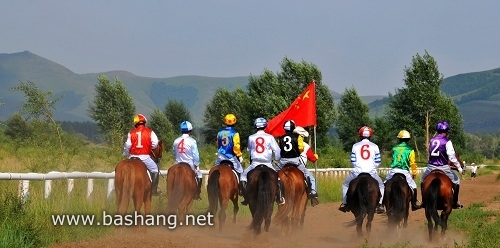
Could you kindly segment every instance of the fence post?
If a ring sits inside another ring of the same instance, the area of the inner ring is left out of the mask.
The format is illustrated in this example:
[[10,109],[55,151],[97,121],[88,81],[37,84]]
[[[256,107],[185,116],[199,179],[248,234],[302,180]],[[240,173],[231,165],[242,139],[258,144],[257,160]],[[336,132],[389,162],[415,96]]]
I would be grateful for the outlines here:
[[90,198],[93,192],[93,184],[94,180],[93,178],[89,178],[88,180],[87,189],[87,199],[91,199]]
[[111,194],[114,188],[114,178],[109,178],[108,180],[107,195],[107,200],[109,200],[111,196]]
[[68,185],[67,192],[68,196],[70,195],[74,187],[74,179],[70,179],[72,178],[68,179]]
[[45,184],[44,191],[45,189],[44,198],[47,199],[48,199],[51,193],[51,188],[52,190],[51,184],[52,180],[45,180]]

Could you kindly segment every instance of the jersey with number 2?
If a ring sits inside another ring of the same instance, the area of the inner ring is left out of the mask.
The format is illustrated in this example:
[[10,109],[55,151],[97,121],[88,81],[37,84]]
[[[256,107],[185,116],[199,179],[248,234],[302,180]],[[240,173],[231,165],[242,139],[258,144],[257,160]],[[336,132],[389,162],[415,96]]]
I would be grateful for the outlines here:
[[367,139],[363,139],[363,140],[353,145],[351,155],[351,163],[354,169],[359,172],[370,172],[377,168],[381,164],[381,159],[379,147],[374,143]]

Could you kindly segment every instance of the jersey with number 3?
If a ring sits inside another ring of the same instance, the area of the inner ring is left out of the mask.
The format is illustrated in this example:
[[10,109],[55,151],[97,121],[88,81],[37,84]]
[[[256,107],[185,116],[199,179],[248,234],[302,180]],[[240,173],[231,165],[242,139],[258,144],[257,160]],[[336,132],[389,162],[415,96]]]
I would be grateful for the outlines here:
[[352,148],[351,157],[351,163],[355,171],[360,172],[371,172],[376,169],[377,169],[381,162],[381,157],[379,148],[376,144],[372,142],[367,139],[364,139],[359,142],[354,144]]
[[274,137],[271,135],[262,131],[258,131],[258,132],[248,137],[248,146],[247,150],[249,151],[252,162],[257,162],[268,163],[272,162],[272,156],[274,151],[275,156],[275,160],[280,160],[280,149]]
[[300,150],[300,147],[299,142],[303,142],[302,137],[297,134],[293,133],[288,133],[278,138],[278,142],[281,150],[281,157],[284,158],[295,158],[299,157],[303,150],[303,144],[302,146],[302,150]]

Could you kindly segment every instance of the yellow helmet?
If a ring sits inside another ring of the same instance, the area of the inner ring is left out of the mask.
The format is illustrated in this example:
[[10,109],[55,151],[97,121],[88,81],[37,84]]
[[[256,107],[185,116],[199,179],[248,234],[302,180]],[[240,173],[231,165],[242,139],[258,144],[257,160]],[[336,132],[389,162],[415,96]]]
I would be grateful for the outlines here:
[[137,114],[134,118],[134,125],[138,125],[136,124],[141,123],[145,124],[147,121],[147,120],[145,116],[141,114]]
[[397,138],[402,139],[407,139],[411,138],[411,136],[409,132],[405,130],[402,130],[398,133]]
[[236,116],[233,114],[227,114],[224,118],[223,120],[225,125],[232,125],[236,124],[237,120]]

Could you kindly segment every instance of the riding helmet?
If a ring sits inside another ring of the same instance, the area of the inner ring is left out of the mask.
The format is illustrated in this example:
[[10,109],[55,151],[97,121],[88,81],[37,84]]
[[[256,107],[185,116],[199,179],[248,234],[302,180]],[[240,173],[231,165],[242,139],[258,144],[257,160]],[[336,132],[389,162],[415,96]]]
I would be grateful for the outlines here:
[[236,116],[233,114],[227,114],[224,118],[223,120],[225,125],[231,126],[232,125],[236,124],[237,120]]

